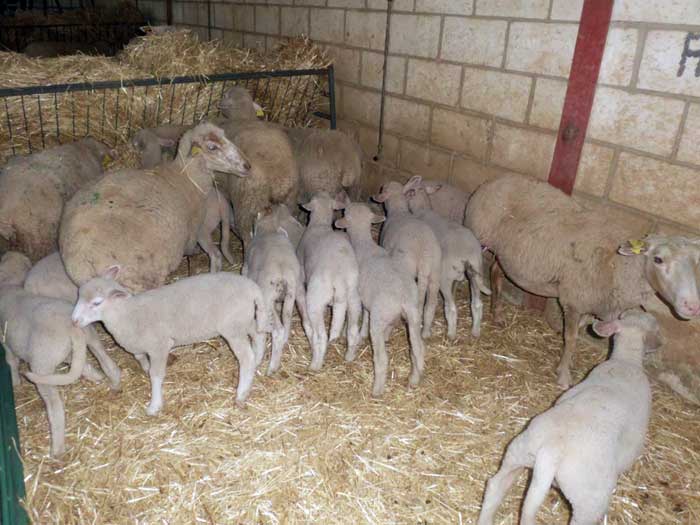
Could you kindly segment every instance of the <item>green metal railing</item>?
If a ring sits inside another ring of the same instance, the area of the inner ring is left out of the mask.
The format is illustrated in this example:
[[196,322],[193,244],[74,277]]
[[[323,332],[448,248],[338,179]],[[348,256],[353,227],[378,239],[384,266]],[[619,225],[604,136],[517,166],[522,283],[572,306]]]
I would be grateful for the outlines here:
[[6,361],[4,347],[0,344],[0,495],[0,524],[5,525],[25,525],[28,521],[26,513],[20,502],[25,495],[22,464],[19,452],[19,439],[10,369]]

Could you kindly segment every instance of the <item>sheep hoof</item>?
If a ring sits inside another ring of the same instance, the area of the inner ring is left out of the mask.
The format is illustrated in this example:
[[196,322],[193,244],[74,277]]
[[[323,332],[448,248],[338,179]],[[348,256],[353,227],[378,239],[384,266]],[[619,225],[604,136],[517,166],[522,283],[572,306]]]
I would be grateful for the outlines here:
[[431,337],[432,333],[430,329],[428,329],[422,331],[421,336],[423,339],[427,339]]
[[240,409],[245,410],[247,405],[246,404],[246,400],[241,400],[237,399],[235,402],[236,406]]
[[146,414],[149,416],[157,416],[160,411],[160,407],[153,407],[149,405],[146,410]]

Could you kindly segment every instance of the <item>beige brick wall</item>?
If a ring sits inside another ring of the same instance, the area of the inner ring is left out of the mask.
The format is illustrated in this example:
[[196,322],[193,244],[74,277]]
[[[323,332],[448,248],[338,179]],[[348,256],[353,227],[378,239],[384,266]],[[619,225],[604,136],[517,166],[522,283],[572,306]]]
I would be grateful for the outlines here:
[[[378,184],[387,177],[404,177],[418,173],[454,183],[470,191],[482,181],[508,170],[546,179],[562,110],[583,0],[394,0],[387,86],[384,157],[372,168],[372,184]],[[700,231],[700,78],[697,58],[688,58],[683,72],[678,71],[687,34],[700,32],[700,0],[616,0],[587,138],[574,191],[582,198],[606,203],[621,210],[650,218],[659,229],[673,227]],[[212,35],[257,48],[271,48],[281,36],[303,33],[326,45],[336,64],[339,117],[359,122],[362,147],[371,158],[376,152],[387,0],[248,0],[244,1],[212,1]],[[192,26],[206,37],[207,13],[203,2],[173,0],[175,23]],[[160,17],[165,11],[156,0],[147,3]],[[700,40],[691,42],[691,49],[700,49]]]

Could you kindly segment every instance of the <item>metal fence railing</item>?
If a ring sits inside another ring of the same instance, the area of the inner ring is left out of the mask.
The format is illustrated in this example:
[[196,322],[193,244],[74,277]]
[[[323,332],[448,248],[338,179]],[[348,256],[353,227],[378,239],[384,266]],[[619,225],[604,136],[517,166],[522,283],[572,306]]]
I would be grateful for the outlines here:
[[0,25],[0,50],[6,50],[20,52],[31,42],[57,41],[62,42],[78,42],[91,44],[97,42],[106,42],[116,52],[126,45],[133,37],[144,34],[140,27],[144,24],[116,22],[112,23],[79,24],[24,25]]
[[191,76],[11,88],[0,88],[0,162],[12,155],[29,153],[57,144],[75,140],[90,135],[112,146],[124,142],[138,129],[168,124],[180,124],[193,123],[219,115],[218,102],[227,88],[236,85],[244,85],[264,109],[267,120],[287,125],[304,126],[312,125],[314,119],[328,119],[332,128],[336,128],[335,98],[333,65],[328,68],[219,74],[202,77]]

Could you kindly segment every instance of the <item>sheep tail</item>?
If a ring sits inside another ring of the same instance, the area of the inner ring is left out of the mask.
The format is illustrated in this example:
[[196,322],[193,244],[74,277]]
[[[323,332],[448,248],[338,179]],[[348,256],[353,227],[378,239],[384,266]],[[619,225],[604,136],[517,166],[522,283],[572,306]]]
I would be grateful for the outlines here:
[[69,372],[64,374],[55,374],[43,375],[30,372],[26,372],[25,375],[30,381],[36,384],[41,384],[54,385],[58,386],[71,384],[78,380],[82,373],[86,362],[86,339],[84,333],[77,329],[72,331],[71,338],[72,350],[71,363]]

